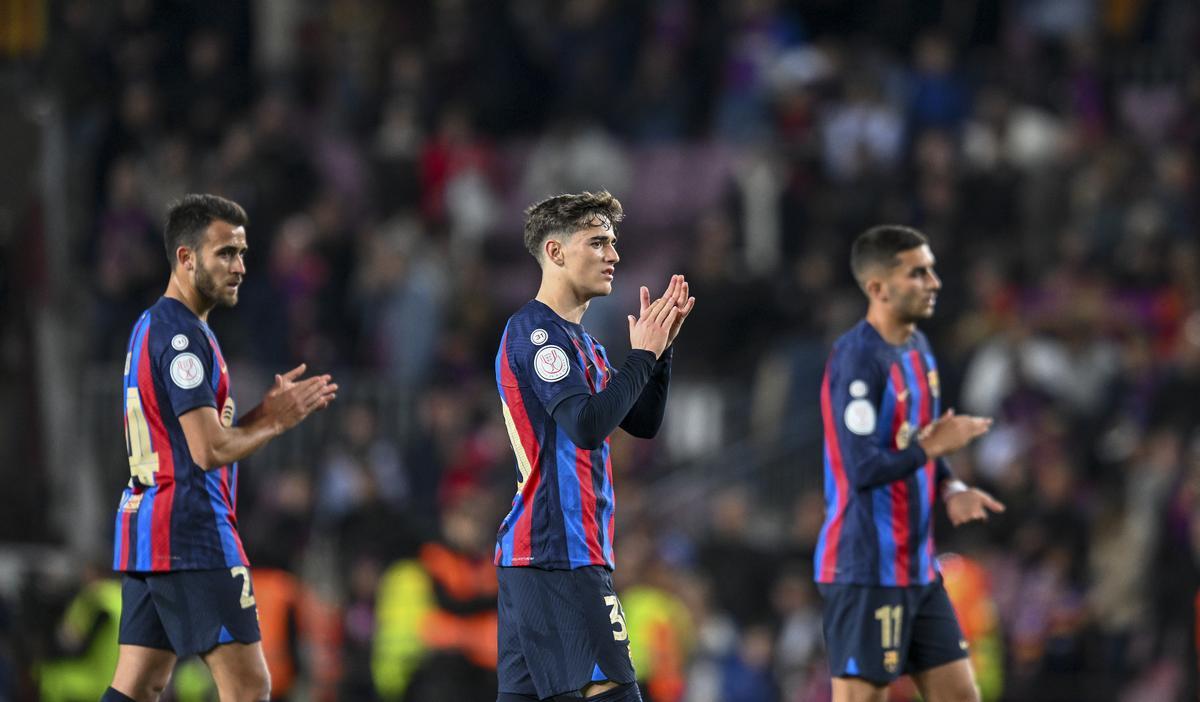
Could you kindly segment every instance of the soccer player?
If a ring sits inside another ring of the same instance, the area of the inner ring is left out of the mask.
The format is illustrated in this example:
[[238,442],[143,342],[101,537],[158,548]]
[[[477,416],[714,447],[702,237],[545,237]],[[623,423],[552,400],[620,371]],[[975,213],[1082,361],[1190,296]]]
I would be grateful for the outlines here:
[[596,702],[627,702],[642,699],[636,684],[623,612],[612,585],[615,506],[608,436],[619,426],[635,437],[650,438],[658,432],[663,416],[671,370],[672,344],[695,303],[683,276],[673,276],[663,296],[651,302],[648,289],[641,287],[639,318],[628,317],[631,351],[619,369],[611,367],[605,350],[580,324],[591,299],[611,293],[617,256],[615,227],[624,215],[619,200],[605,192],[551,196],[526,210],[525,245],[543,270],[538,294],[507,321],[496,359],[496,372],[504,419],[516,457],[518,482],[512,508],[499,529],[494,561],[498,568],[499,702],[588,698]]
[[924,235],[908,227],[888,225],[871,228],[858,237],[852,246],[851,270],[869,301],[866,317],[835,342],[822,384],[821,401],[824,429],[824,471],[826,515],[815,553],[815,578],[824,600],[824,628],[835,702],[883,702],[889,681],[909,673],[927,701],[979,700],[964,640],[938,570],[932,539],[932,512],[939,494],[954,526],[1005,510],[1003,505],[981,490],[968,487],[954,477],[945,458],[989,430],[991,419],[940,413],[940,387],[936,361],[917,323],[932,316],[941,282],[934,271],[935,260]]
[[187,195],[170,207],[164,237],[171,273],[165,295],[140,316],[130,337],[124,372],[125,429],[131,478],[118,506],[114,544],[114,569],[124,573],[118,661],[111,686],[101,702],[156,700],[168,681],[177,658],[198,653],[211,670],[222,701],[268,700],[269,677],[261,646],[254,595],[236,521],[237,462],[334,400],[338,386],[326,375],[301,379],[303,364],[276,378],[260,404],[237,421],[225,360],[206,318],[216,305],[234,306],[245,271],[244,257],[247,250],[246,215],[240,205],[212,195]]

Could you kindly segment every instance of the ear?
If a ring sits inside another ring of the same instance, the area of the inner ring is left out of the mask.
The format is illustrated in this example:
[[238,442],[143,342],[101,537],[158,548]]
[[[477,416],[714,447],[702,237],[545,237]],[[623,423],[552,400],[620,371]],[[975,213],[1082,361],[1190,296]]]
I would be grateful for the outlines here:
[[194,270],[195,262],[195,258],[191,249],[182,245],[177,247],[175,252],[176,256],[177,265],[182,265],[185,271],[190,272]]
[[865,287],[867,295],[870,300],[875,300],[886,301],[886,286],[883,281],[877,278],[872,278],[867,280]]
[[561,266],[565,263],[562,243],[556,239],[548,238],[543,245],[543,258],[546,262]]

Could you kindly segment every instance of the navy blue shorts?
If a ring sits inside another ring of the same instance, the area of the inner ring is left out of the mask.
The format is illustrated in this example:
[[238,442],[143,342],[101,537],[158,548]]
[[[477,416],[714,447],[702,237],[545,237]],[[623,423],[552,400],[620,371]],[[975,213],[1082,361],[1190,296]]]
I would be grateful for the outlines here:
[[253,643],[261,640],[257,610],[247,567],[238,567],[231,569],[198,570],[157,573],[125,573],[122,585],[122,608],[118,640],[120,644],[141,646],[172,651],[179,657],[205,653],[219,645],[232,642]]
[[623,611],[614,591],[609,571],[603,566],[589,566],[570,570],[545,570],[533,567],[498,567],[498,673],[500,693],[534,696],[539,699],[576,693],[592,682],[609,681],[625,684],[635,681]]
[[837,584],[817,584],[824,601],[823,627],[832,677],[858,677],[879,685],[887,684],[904,674],[919,672],[969,656],[968,647],[940,577],[936,582],[921,586],[889,587]]

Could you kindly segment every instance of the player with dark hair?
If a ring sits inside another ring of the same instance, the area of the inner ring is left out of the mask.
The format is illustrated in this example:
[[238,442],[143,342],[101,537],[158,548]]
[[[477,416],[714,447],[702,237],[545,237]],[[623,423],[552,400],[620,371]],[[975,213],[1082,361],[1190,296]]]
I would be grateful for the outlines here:
[[214,306],[235,306],[245,270],[247,216],[239,205],[214,195],[187,195],[170,206],[164,237],[171,273],[165,294],[139,317],[130,337],[124,371],[124,418],[131,478],[118,506],[114,543],[114,570],[124,572],[118,660],[113,680],[101,702],[156,700],[168,681],[177,658],[198,653],[211,670],[222,701],[268,700],[269,677],[261,646],[256,606],[246,558],[238,532],[236,517],[238,462],[335,399],[337,387],[326,374],[301,380],[304,364],[278,376],[260,404],[237,421],[225,359],[206,319]]
[[663,296],[651,302],[648,288],[641,287],[639,318],[628,317],[631,350],[620,369],[611,368],[605,349],[580,324],[591,299],[611,293],[617,256],[615,226],[624,216],[619,200],[605,192],[552,196],[526,210],[525,245],[543,270],[538,294],[508,320],[496,359],[496,374],[505,422],[516,457],[518,482],[512,508],[499,529],[495,554],[499,587],[499,702],[588,698],[596,702],[626,702],[641,699],[629,654],[628,632],[612,582],[615,507],[608,436],[619,426],[637,438],[655,436],[663,418],[671,370],[672,344],[695,303],[683,276],[673,276]]
[[900,675],[910,673],[925,699],[933,701],[979,700],[965,643],[933,555],[932,524],[935,501],[940,494],[953,525],[987,518],[988,511],[1001,512],[1005,507],[985,492],[968,487],[954,477],[945,458],[989,430],[991,419],[940,413],[940,386],[936,362],[926,339],[915,325],[933,314],[941,282],[934,270],[934,257],[923,234],[905,226],[885,225],[866,230],[853,244],[850,268],[869,301],[866,317],[835,342],[822,384],[821,401],[824,429],[824,470],[826,514],[815,553],[815,578],[824,600],[824,628],[835,702],[883,702],[888,684]]

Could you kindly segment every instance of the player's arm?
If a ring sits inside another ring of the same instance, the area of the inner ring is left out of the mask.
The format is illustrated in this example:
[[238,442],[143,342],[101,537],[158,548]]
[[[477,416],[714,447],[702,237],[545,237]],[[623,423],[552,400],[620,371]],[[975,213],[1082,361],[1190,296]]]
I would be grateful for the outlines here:
[[870,353],[857,348],[835,350],[828,364],[828,400],[831,411],[824,421],[833,425],[847,477],[854,489],[863,490],[886,484],[905,477],[926,463],[927,453],[917,441],[901,450],[893,450],[886,447],[891,438],[891,417],[881,417],[882,400],[887,389],[887,376],[878,360]]
[[657,435],[664,417],[671,372],[672,349],[668,348],[655,363],[647,381],[636,401],[618,425],[632,436],[649,439]]
[[276,376],[276,381],[259,405],[244,416],[239,425],[227,427],[222,424],[215,407],[206,405],[193,408],[180,415],[179,419],[193,460],[201,469],[208,470],[241,460],[252,454],[272,439],[304,420],[310,414],[329,405],[335,398],[338,387],[328,375],[316,376],[297,381],[306,366],[302,364],[286,373]]
[[603,390],[596,394],[572,394],[547,405],[554,419],[576,445],[587,450],[597,449],[626,417],[646,386],[658,358],[665,352],[667,337],[679,312],[667,300],[659,299],[647,308],[637,320],[629,317],[630,337],[632,349],[619,371]]
[[[661,426],[665,410],[671,373],[671,362],[673,355],[673,343],[687,317],[695,306],[695,298],[690,296],[688,283],[683,275],[673,275],[662,298],[675,306],[677,313],[673,324],[668,333],[667,347],[655,365],[648,381],[637,400],[620,424],[622,429],[637,438],[653,438]],[[648,288],[642,286],[640,290],[640,312],[644,313],[651,304]]]
[[970,521],[987,520],[989,511],[999,513],[1006,511],[1005,505],[983,490],[969,486],[954,475],[947,459],[941,457],[936,460],[936,474],[938,490],[946,507],[948,516],[955,527]]

